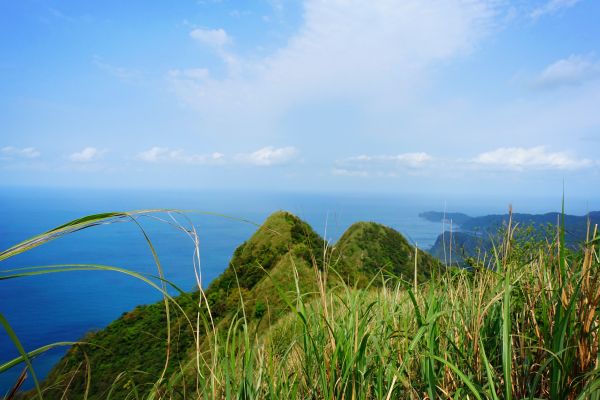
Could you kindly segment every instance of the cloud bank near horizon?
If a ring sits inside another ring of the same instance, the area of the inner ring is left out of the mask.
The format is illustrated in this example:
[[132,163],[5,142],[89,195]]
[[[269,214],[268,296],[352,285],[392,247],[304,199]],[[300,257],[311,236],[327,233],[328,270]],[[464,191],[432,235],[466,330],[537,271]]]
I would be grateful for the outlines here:
[[[599,166],[595,146],[600,140],[600,28],[593,16],[600,12],[600,3],[584,0],[445,0],[419,1],[306,0],[257,3],[203,2],[149,8],[145,26],[131,31],[138,5],[130,4],[117,16],[109,5],[83,4],[62,0],[56,6],[67,19],[35,9],[36,19],[11,4],[15,24],[1,31],[12,38],[27,29],[34,41],[2,44],[11,62],[0,63],[0,80],[6,89],[0,115],[5,124],[0,150],[0,167],[14,182],[130,183],[165,185],[199,182],[206,185],[267,187],[275,182],[294,188],[388,187],[392,182],[405,182],[409,187],[497,188],[508,179],[528,189],[527,181],[546,188],[558,176],[576,180],[581,190],[588,190],[589,182],[600,182]],[[72,34],[81,35],[81,41],[71,42]],[[38,64],[31,60],[54,60]]]

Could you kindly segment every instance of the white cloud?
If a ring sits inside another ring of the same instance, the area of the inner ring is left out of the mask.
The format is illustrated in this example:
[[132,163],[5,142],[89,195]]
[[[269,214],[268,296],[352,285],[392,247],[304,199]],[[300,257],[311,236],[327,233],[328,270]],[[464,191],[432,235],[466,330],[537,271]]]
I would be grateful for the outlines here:
[[179,149],[173,149],[166,147],[160,147],[156,146],[139,153],[136,157],[138,160],[150,163],[169,163],[199,165],[222,165],[228,163],[234,162],[259,166],[270,166],[286,164],[295,159],[298,153],[297,149],[293,147],[286,147],[276,148],[271,145],[249,153],[240,153],[229,159],[222,153],[216,152],[205,154],[191,154]]
[[[169,76],[173,91],[186,102],[198,109],[210,129],[220,127],[219,131],[237,132],[251,125],[257,131],[266,131],[293,107],[301,107],[314,99],[330,99],[343,98],[345,102],[358,102],[362,112],[377,107],[398,107],[413,98],[433,64],[470,52],[493,27],[501,0],[402,0],[365,1],[361,0],[304,0],[303,24],[283,47],[265,57],[248,59],[220,51],[228,72],[225,77],[201,82]],[[229,41],[227,34],[218,30],[195,29],[191,34],[195,39],[220,49]]]
[[228,44],[232,43],[232,40],[225,30],[221,29],[212,29],[196,28],[190,32],[190,37],[199,42],[214,48],[221,48]]
[[105,72],[117,78],[122,81],[132,83],[140,80],[142,76],[141,72],[137,70],[113,65],[106,62],[100,57],[96,55],[93,58],[93,62],[96,67]]
[[240,162],[252,164],[258,166],[269,166],[286,164],[295,159],[298,153],[297,149],[291,146],[279,148],[276,148],[272,146],[267,146],[251,153],[239,154],[236,156],[236,160]]
[[404,153],[396,155],[375,155],[377,156],[362,155],[350,158],[345,161],[349,162],[370,163],[389,163],[404,167],[413,168],[418,168],[422,166],[426,163],[432,160],[432,157],[428,154],[424,152],[419,152],[415,153]]
[[[224,29],[212,29],[196,28],[190,32],[190,37],[200,43],[212,48],[227,67],[229,74],[233,76],[240,72],[240,63],[237,57],[227,50],[227,46],[231,44],[233,40]],[[189,81],[189,77],[193,80],[202,79],[206,79],[210,72],[204,68],[195,68],[191,69],[183,70],[184,73],[182,77],[188,79],[188,84],[195,88],[195,83]],[[170,70],[169,77],[173,83],[174,77]]]
[[79,162],[83,163],[95,161],[102,157],[103,154],[106,153],[106,150],[100,150],[94,147],[86,147],[78,152],[73,153],[69,156],[69,160],[75,162]]
[[138,154],[137,159],[145,162],[154,163],[166,162],[186,164],[195,164],[199,165],[212,164],[219,164],[223,162],[225,155],[219,152],[215,152],[208,154],[189,154],[180,149],[171,149],[167,147],[159,147],[155,146]]
[[474,175],[487,170],[512,171],[571,170],[578,170],[600,166],[600,161],[578,157],[570,152],[550,152],[543,146],[527,148],[520,147],[500,148],[482,153],[471,159],[449,158],[435,158],[424,152],[393,155],[362,155],[336,161],[332,174],[338,176],[363,177],[429,176],[463,176]]
[[552,88],[567,85],[575,85],[590,80],[600,78],[600,61],[598,61],[591,55],[572,55],[567,58],[559,60],[546,67],[538,76],[534,81],[534,86],[544,88]]
[[548,152],[544,146],[536,146],[538,147],[525,148],[521,147],[499,148],[491,151],[482,153],[475,157],[472,162],[476,164],[504,169],[518,170],[531,169],[548,169],[571,170],[591,167],[599,163],[589,159],[581,159],[571,155],[566,152]]
[[153,147],[150,149],[142,152],[138,154],[137,159],[148,162],[157,162],[164,158],[168,159],[169,152],[170,152],[169,148],[159,147]]
[[6,159],[20,158],[31,159],[39,157],[42,154],[36,148],[32,147],[19,148],[11,146],[7,146],[0,149],[1,158]]
[[335,168],[332,170],[332,174],[337,176],[358,177],[367,177],[369,176],[368,172],[364,171],[351,170],[343,168]]
[[570,8],[576,5],[581,0],[548,0],[546,3],[536,8],[531,12],[530,17],[534,19],[547,15],[556,13],[562,10]]
[[430,165],[433,160],[432,156],[424,152],[416,152],[414,153],[403,153],[395,155],[361,155],[336,161],[336,166],[333,170],[333,175],[350,176],[393,176],[402,173],[416,173],[421,171]]

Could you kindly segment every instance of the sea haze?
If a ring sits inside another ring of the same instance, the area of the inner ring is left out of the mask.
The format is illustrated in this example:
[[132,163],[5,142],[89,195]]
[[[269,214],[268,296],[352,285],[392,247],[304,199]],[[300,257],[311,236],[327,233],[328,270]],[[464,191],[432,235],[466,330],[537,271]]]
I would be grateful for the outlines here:
[[[289,210],[310,223],[317,232],[332,241],[336,240],[348,226],[357,221],[376,221],[396,229],[421,248],[430,247],[442,229],[441,225],[418,217],[419,212],[431,210],[461,211],[473,215],[506,212],[508,203],[501,199],[452,198],[397,195],[302,193],[275,193],[164,191],[127,191],[3,188],[0,193],[0,249],[5,249],[32,236],[79,217],[93,213],[158,208],[172,208],[216,213],[235,218],[191,212],[186,213],[199,231],[203,280],[204,287],[224,270],[235,248],[249,238],[256,228],[253,224],[239,220],[244,219],[260,224],[271,213],[280,209]],[[102,328],[136,305],[158,301],[161,297],[159,293],[140,281],[114,272],[74,272],[0,281],[0,312],[7,318],[28,351],[53,342],[78,340],[88,331]],[[156,265],[140,230],[134,223],[117,223],[87,229],[49,243],[0,263],[0,270],[28,266],[76,263],[94,263],[128,268],[141,273],[156,274]],[[195,284],[192,262],[193,244],[184,234],[166,223],[143,217],[141,222],[155,245],[167,278],[183,289],[192,290]],[[542,201],[538,199],[522,200],[514,205],[522,212],[540,212],[555,211],[560,208],[560,198]],[[53,350],[33,362],[39,377],[43,378],[67,349]],[[3,330],[0,334],[0,364],[19,355]],[[0,394],[5,393],[17,378],[22,368],[17,367],[0,376]],[[572,201],[569,211],[576,214],[588,212],[586,201]]]

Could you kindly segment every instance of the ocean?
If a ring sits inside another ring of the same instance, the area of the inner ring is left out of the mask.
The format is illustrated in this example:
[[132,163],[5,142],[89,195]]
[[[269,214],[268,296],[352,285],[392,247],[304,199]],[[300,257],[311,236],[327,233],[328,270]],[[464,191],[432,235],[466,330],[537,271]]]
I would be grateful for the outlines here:
[[[508,202],[498,198],[493,199],[381,194],[211,191],[173,191],[0,188],[0,250],[5,249],[25,239],[79,217],[100,212],[163,208],[190,210],[186,214],[197,228],[200,236],[201,265],[204,287],[225,269],[234,249],[250,237],[257,227],[240,219],[249,220],[259,224],[272,212],[282,209],[290,211],[307,221],[319,233],[334,242],[352,222],[373,221],[385,224],[399,231],[421,248],[426,249],[432,245],[442,228],[441,223],[432,223],[418,217],[419,212],[434,210],[460,211],[476,215],[506,212]],[[9,322],[27,351],[58,341],[76,341],[89,331],[101,329],[125,312],[140,304],[152,303],[161,299],[161,294],[139,280],[113,272],[73,272],[0,281],[0,311]],[[122,267],[143,273],[156,274],[156,265],[140,230],[134,223],[116,223],[83,230],[46,244],[0,263],[0,270],[29,266],[77,263],[92,263]],[[156,248],[167,278],[182,288],[192,290],[195,284],[192,261],[193,244],[183,233],[166,223],[146,217],[139,219]],[[560,210],[560,197],[542,201],[538,199],[522,200],[515,206],[519,212],[544,212]],[[40,379],[44,378],[67,349],[59,348],[34,359],[35,371]],[[18,356],[18,352],[4,331],[0,331],[0,364]],[[9,389],[24,368],[20,365],[0,375],[0,396]],[[568,211],[581,214],[589,210],[587,201],[573,201]],[[211,212],[231,217],[203,214],[199,212]],[[29,378],[26,387],[33,386]]]

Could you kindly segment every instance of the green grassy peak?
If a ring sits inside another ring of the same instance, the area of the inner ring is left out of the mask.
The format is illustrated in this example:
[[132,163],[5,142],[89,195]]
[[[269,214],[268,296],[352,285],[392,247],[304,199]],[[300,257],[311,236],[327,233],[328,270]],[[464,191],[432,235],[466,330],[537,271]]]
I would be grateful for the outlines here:
[[[339,240],[335,247],[339,257],[339,270],[341,274],[349,277],[350,281],[372,276],[380,270],[410,280],[414,279],[414,266],[415,248],[397,231],[387,226],[373,222],[357,222],[348,228]],[[418,260],[417,279],[422,280],[429,276],[432,269],[439,266],[438,262],[428,254],[418,249]]]

